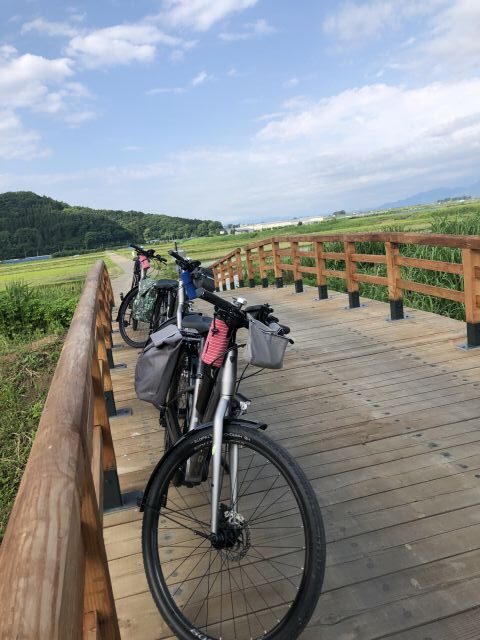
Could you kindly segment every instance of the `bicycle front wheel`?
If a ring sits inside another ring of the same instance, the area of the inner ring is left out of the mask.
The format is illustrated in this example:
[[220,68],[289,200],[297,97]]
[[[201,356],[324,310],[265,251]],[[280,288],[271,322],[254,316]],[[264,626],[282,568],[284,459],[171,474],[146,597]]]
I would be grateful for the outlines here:
[[[192,432],[175,446],[159,467],[146,500],[142,534],[142,544],[145,568],[151,592],[162,616],[173,632],[181,639],[249,640],[255,638],[286,640],[297,638],[310,619],[321,591],[325,565],[325,538],[321,515],[314,492],[302,470],[288,453],[260,431],[239,424],[225,426],[222,448],[222,472],[219,511],[219,530],[215,539],[210,535],[211,499],[210,453],[212,448],[212,427]],[[178,486],[178,475],[192,456],[204,459],[206,481],[195,487]],[[238,450],[238,470],[235,478],[230,473],[230,454]]]
[[140,349],[144,347],[150,334],[150,323],[137,320],[132,316],[133,307],[133,303],[138,293],[138,287],[135,287],[126,294],[123,300],[119,311],[118,318],[119,331],[122,338],[129,346]]

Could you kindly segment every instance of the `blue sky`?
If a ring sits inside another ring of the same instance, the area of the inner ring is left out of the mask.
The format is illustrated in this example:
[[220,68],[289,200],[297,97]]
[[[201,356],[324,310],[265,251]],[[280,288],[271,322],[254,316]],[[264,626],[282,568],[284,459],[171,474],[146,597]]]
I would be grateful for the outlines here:
[[479,179],[480,135],[480,6],[479,0],[287,0],[110,0],[67,3],[56,0],[3,0],[0,7],[0,190],[31,190],[72,203],[95,207],[131,209],[240,222],[325,213],[338,209],[362,209],[441,185],[465,185]]

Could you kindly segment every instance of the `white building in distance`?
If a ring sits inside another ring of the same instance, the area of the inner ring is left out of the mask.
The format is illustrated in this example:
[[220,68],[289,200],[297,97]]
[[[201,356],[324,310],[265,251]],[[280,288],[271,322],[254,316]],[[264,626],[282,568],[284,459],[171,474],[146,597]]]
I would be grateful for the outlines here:
[[311,217],[294,218],[294,219],[278,221],[272,221],[243,225],[235,228],[235,233],[245,233],[262,230],[298,225],[299,223],[308,224],[316,222],[320,222],[324,220],[324,216],[309,216]]

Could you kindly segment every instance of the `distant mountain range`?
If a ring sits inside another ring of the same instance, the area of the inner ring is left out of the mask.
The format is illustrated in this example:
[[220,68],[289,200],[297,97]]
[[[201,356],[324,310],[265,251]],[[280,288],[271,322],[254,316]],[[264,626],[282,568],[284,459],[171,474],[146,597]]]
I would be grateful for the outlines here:
[[474,197],[480,197],[480,181],[478,181],[469,186],[453,187],[441,187],[427,191],[418,193],[404,199],[393,202],[385,203],[373,209],[385,209],[400,208],[420,204],[427,204],[448,198],[466,195]]

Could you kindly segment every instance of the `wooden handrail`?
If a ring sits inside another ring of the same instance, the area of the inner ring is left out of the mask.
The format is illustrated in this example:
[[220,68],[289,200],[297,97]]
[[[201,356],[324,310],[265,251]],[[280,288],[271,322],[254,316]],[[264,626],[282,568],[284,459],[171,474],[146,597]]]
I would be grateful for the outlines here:
[[109,374],[109,358],[107,353],[111,345],[110,309],[113,303],[113,294],[105,264],[99,259],[88,275],[55,371],[36,435],[0,550],[0,637],[60,640],[95,636],[115,640],[120,638],[102,531],[102,473],[115,471],[116,466],[104,394],[104,384]]
[[[403,291],[411,291],[463,303],[465,307],[468,346],[480,346],[480,236],[465,236],[403,232],[371,232],[367,233],[328,234],[311,234],[269,237],[244,246],[245,270],[250,287],[255,286],[255,275],[257,274],[263,287],[268,287],[268,272],[273,272],[276,287],[283,286],[283,271],[292,272],[296,292],[303,291],[302,274],[312,274],[316,276],[320,300],[328,298],[326,277],[337,277],[346,281],[350,308],[359,307],[359,282],[388,287],[391,315],[392,320],[404,319],[403,306]],[[401,269],[406,267],[437,271],[463,276],[464,290],[455,290],[413,281],[402,276]],[[410,257],[402,255],[402,249],[408,245],[416,245],[438,247],[461,250],[462,262],[451,262]],[[236,250],[215,262],[216,268],[216,287],[225,290],[227,281],[226,274],[230,277],[232,254],[236,256],[237,271],[243,263]],[[358,263],[367,263],[385,265],[386,275],[367,274],[358,270]],[[383,244],[383,250],[377,254],[359,252],[356,244],[364,242]],[[341,243],[343,250],[325,250],[325,243]],[[307,258],[313,260],[313,266],[307,266],[301,261]],[[327,261],[335,261],[334,269]],[[282,262],[282,258],[289,258],[289,263]],[[238,278],[243,280],[243,273]]]

